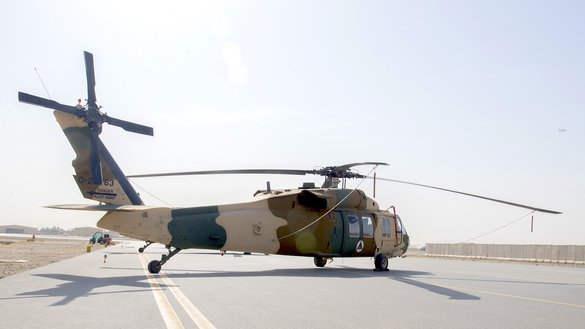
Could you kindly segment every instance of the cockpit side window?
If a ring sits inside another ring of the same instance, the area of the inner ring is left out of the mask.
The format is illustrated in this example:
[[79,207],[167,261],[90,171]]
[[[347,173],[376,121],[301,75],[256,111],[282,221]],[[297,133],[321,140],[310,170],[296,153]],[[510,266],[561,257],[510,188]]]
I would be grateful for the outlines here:
[[403,229],[401,220],[399,219],[401,218],[397,218],[396,223],[397,229],[396,227],[397,233],[403,233]]

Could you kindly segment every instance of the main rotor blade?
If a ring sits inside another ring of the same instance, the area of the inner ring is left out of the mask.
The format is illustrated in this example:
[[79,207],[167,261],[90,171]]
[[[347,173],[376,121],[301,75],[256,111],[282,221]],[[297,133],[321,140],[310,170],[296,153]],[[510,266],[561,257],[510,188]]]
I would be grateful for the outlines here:
[[[228,170],[217,170],[195,171],[182,172],[160,173],[148,174],[132,175],[126,176],[129,178],[160,177],[176,176],[199,175],[231,174],[271,174],[294,175],[323,175],[323,169],[302,170],[294,169],[230,169]],[[387,165],[386,163],[376,162],[365,162],[361,163],[355,163],[334,167],[336,171],[343,171],[354,166],[363,165]],[[328,167],[324,169],[330,168]]]
[[84,52],[84,57],[86,69],[87,84],[88,98],[88,103],[93,107],[97,107],[96,103],[95,84],[95,77],[94,66],[93,55],[85,50]]
[[378,177],[377,180],[380,180],[392,182],[417,186],[427,188],[439,190],[454,193],[468,196],[508,205],[532,210],[538,212],[553,214],[562,214],[562,212],[534,207],[532,206],[492,198],[473,194],[439,187],[410,182],[392,179]]
[[76,107],[61,104],[55,101],[36,96],[21,92],[18,92],[18,98],[20,102],[41,106],[55,110],[67,113],[73,115],[78,116],[78,111]]
[[346,170],[356,166],[367,165],[389,165],[388,163],[378,162],[363,162],[359,163],[355,163],[347,164],[340,166],[333,167],[337,170]]
[[272,174],[295,175],[301,175],[314,174],[314,170],[300,170],[278,169],[233,169],[231,170],[218,170],[196,171],[183,172],[161,173],[150,174],[128,175],[127,178],[161,177],[176,176],[199,175],[231,174]]
[[104,115],[106,122],[111,125],[120,127],[127,131],[146,135],[153,136],[153,128],[146,126],[126,121],[118,119]]

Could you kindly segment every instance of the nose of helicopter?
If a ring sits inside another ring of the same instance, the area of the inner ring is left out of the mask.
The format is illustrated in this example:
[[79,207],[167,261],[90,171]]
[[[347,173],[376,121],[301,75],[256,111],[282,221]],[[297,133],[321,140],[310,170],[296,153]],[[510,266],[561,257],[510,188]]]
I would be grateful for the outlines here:
[[403,234],[403,240],[404,246],[402,250],[403,250],[403,255],[406,254],[407,251],[410,243],[410,240],[409,236],[405,231]]

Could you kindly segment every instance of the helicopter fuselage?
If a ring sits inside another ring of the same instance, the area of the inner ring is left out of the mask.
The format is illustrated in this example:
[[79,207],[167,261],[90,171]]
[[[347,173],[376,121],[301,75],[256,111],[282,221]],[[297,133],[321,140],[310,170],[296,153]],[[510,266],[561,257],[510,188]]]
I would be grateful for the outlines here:
[[388,211],[380,210],[377,202],[366,196],[362,190],[338,189],[299,189],[297,190],[276,190],[257,194],[252,202],[223,205],[185,208],[153,208],[142,211],[124,212],[108,212],[98,223],[99,227],[115,231],[142,240],[159,243],[181,249],[192,248],[304,256],[337,257],[371,257],[381,253],[389,257],[402,256],[408,248],[409,240],[401,221],[400,217]]

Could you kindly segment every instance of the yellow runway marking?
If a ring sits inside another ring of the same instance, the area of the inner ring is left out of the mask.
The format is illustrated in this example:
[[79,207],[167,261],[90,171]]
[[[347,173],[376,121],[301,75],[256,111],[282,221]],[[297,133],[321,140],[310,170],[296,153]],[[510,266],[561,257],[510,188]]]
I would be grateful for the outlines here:
[[149,284],[151,285],[153,294],[159,310],[168,329],[184,328],[182,323],[166,297],[160,286],[152,274],[148,272],[146,260],[142,254],[140,254],[140,259],[143,265],[143,269],[147,277]]
[[480,293],[497,296],[510,298],[530,301],[551,304],[579,308],[585,309],[585,305],[575,304],[568,303],[550,300],[544,299],[527,297],[508,294],[493,292],[489,291],[466,288],[457,287],[445,285],[436,285],[438,286],[450,289],[456,290],[460,290],[473,292]]
[[[159,274],[159,276],[198,328],[203,329],[215,329],[215,327],[181,291],[171,279],[164,274]],[[153,292],[162,315],[168,328],[184,328],[160,287],[154,276],[147,271],[147,261],[144,255],[140,254],[140,259],[142,263],[149,282],[153,288]],[[173,321],[166,321],[168,320],[173,320],[173,314],[178,324],[174,324]],[[164,300],[164,302],[159,303],[159,298]],[[169,309],[172,314],[169,314]],[[161,295],[157,297],[158,293]]]
[[[453,286],[432,283],[432,285],[439,287],[455,290],[473,292],[491,295],[495,296],[511,298],[516,299],[536,302],[550,304],[572,307],[577,308],[585,309],[585,305],[575,304],[568,303],[550,300],[544,299],[527,297],[501,293],[494,292],[469,288],[464,288]],[[371,274],[359,273],[359,275],[370,277],[379,277],[381,276]],[[354,274],[358,273],[354,271],[349,271],[341,269],[333,269],[343,272],[348,272]]]

